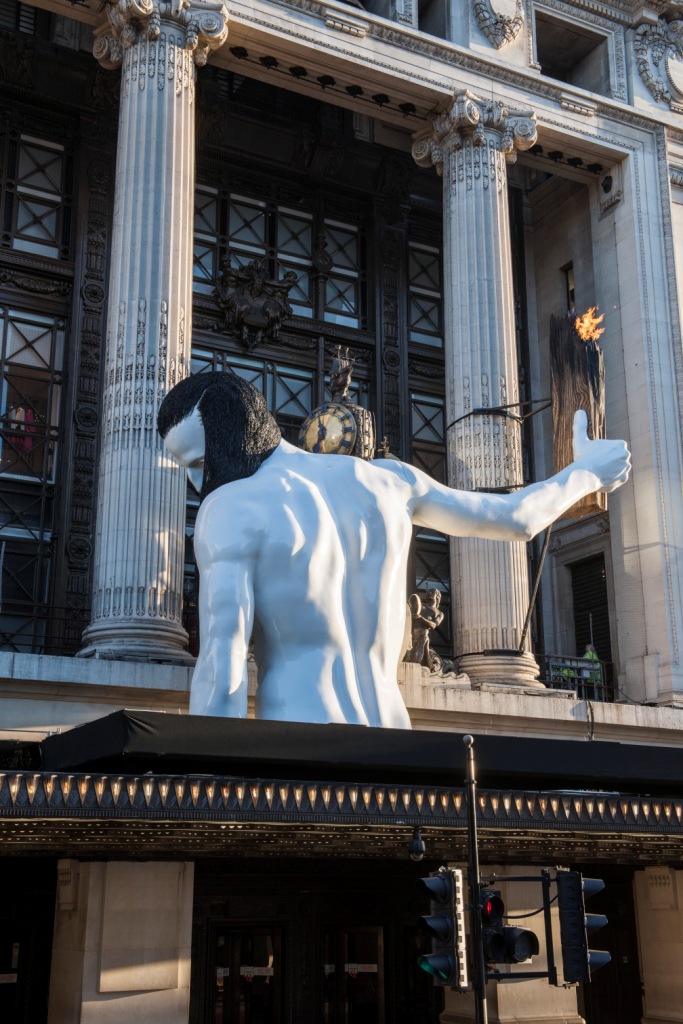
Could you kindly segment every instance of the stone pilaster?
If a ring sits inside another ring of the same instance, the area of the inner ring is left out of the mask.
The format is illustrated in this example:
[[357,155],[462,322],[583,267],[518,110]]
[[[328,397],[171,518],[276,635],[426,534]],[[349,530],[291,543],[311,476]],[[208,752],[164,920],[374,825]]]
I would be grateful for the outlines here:
[[[412,153],[419,166],[435,166],[443,181],[445,314],[445,357],[449,430],[447,446],[450,485],[467,490],[513,488],[522,483],[521,429],[517,419],[481,411],[518,402],[518,377],[510,246],[506,163],[515,160],[517,150],[531,147],[536,139],[535,117],[530,111],[515,110],[498,101],[481,100],[468,92],[457,93],[449,111],[435,118],[430,133],[417,139]],[[528,575],[525,544],[459,538],[453,545],[453,593],[455,654],[460,658],[460,670],[468,673],[473,681],[534,685],[539,672],[535,661],[527,649],[520,657],[513,654],[518,648],[529,599]]]
[[84,633],[85,655],[137,655],[158,660],[186,658],[187,636],[181,622],[184,551],[185,475],[166,459],[156,429],[156,411],[167,390],[189,373],[192,288],[192,240],[195,147],[195,65],[204,65],[210,50],[220,45],[227,37],[227,16],[221,0],[178,0],[172,4],[149,0],[120,0],[107,6],[108,24],[98,31],[93,53],[105,68],[122,67],[121,91],[105,366],[103,370],[103,406],[94,571],[92,622]]

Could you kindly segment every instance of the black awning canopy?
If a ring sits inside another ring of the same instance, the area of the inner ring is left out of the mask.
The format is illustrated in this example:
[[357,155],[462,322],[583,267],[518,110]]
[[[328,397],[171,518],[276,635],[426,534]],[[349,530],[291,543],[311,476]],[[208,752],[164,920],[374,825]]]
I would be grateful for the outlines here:
[[[272,778],[462,785],[466,773],[462,733],[382,729],[345,725],[328,725],[232,719],[123,710],[44,740],[41,745],[43,768],[49,771],[91,771],[136,773],[225,774]],[[476,737],[475,752],[478,785],[503,789],[583,789],[634,793],[681,794],[683,790],[683,746],[649,746],[613,742],[484,735]]]

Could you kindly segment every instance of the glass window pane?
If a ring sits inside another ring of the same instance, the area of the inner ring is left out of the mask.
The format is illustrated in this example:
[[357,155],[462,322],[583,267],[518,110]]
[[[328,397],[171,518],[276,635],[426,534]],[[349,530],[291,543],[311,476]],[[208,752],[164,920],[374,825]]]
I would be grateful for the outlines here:
[[357,315],[358,305],[358,283],[354,280],[350,280],[339,277],[330,276],[326,283],[326,308],[331,311],[351,315]]
[[443,444],[444,438],[444,411],[443,400],[431,396],[412,394],[411,399],[411,433],[413,440],[420,440]]
[[261,253],[265,251],[266,239],[266,214],[262,208],[249,205],[243,202],[238,202],[233,199],[230,206],[229,223],[229,231],[231,244],[255,252]]
[[61,153],[29,143],[23,137],[19,149],[17,176],[17,185],[52,193],[61,193],[62,189],[63,159]]
[[278,211],[277,238],[278,253],[290,257],[297,257],[307,261],[311,260],[312,236],[312,225],[310,220]]
[[45,369],[50,368],[53,332],[52,328],[46,328],[31,322],[10,320],[7,326],[7,337],[6,358],[12,362]]
[[443,321],[443,307],[441,283],[441,259],[439,250],[431,247],[412,244],[408,251],[409,301],[409,335],[410,341],[437,347],[442,347]]
[[273,413],[303,419],[310,413],[312,406],[312,374],[294,371],[289,372],[279,366],[276,371],[275,382],[275,403]]
[[441,289],[441,282],[440,256],[438,251],[428,251],[411,246],[409,250],[409,278],[411,288],[420,288],[439,293]]
[[241,359],[228,355],[225,360],[229,366],[238,376],[252,384],[265,395],[264,378],[264,365],[260,361]]
[[288,300],[294,311],[300,315],[304,315],[308,316],[312,315],[311,300],[310,296],[311,292],[311,278],[310,274],[299,267],[289,267],[282,264],[281,268],[283,275],[288,270],[293,270],[297,275],[297,281],[288,293]]
[[216,193],[212,191],[196,189],[195,198],[195,209],[194,230],[195,234],[207,235],[211,237],[216,237],[218,233],[218,199]]
[[358,238],[357,233],[354,229],[326,222],[325,229],[325,247],[332,260],[332,264],[335,269],[358,270]]
[[440,346],[442,342],[441,333],[441,303],[423,295],[412,294],[410,301],[410,336],[411,340],[433,345]]

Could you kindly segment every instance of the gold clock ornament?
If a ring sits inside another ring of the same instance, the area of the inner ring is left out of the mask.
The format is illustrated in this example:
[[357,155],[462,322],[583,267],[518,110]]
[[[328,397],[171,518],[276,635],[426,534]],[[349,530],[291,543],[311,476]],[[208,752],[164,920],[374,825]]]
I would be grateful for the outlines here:
[[351,411],[340,403],[332,402],[321,406],[308,416],[300,428],[299,445],[307,451],[318,454],[352,454],[357,436],[357,428],[355,419]]
[[375,427],[373,413],[346,398],[350,386],[353,362],[348,353],[348,348],[344,351],[339,347],[331,368],[329,383],[331,400],[314,410],[302,424],[299,435],[299,444],[302,449],[315,454],[339,454],[350,455],[367,460],[374,458],[375,446]]

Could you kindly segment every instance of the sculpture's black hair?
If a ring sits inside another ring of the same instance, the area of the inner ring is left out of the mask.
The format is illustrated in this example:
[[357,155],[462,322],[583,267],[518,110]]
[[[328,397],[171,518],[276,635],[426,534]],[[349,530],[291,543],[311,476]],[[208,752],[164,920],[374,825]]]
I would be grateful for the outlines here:
[[157,425],[162,438],[197,407],[205,430],[205,457],[201,499],[223,484],[253,475],[265,459],[271,455],[281,440],[281,432],[268,410],[264,397],[254,386],[229,371],[225,372],[206,372],[190,376],[176,385],[164,398],[158,412]]

